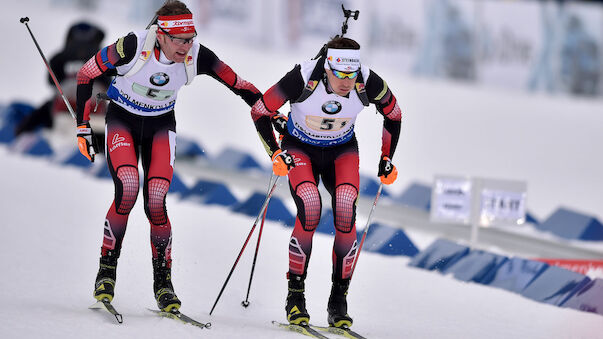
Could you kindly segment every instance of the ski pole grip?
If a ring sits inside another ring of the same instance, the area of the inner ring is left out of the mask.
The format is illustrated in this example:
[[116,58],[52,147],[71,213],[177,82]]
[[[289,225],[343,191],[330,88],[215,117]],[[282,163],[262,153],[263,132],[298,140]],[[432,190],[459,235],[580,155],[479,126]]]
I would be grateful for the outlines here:
[[20,23],[24,23],[29,22],[29,18],[27,17],[23,17],[20,19]]

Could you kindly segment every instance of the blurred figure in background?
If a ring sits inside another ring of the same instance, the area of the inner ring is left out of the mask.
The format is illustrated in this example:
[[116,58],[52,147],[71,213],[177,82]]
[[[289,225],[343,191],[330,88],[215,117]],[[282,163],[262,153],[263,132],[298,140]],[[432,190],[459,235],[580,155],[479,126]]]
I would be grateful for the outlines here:
[[[76,78],[77,73],[84,63],[99,50],[105,35],[102,29],[87,22],[80,22],[71,26],[68,31],[63,49],[52,57],[49,62],[50,66],[62,88],[65,95],[72,106],[75,106],[76,100],[76,87],[77,83]],[[39,128],[53,128],[55,115],[68,113],[68,109],[58,92],[55,96],[36,109],[28,116],[23,119],[17,126],[15,130],[16,135],[26,132],[35,130]],[[105,92],[110,82],[111,78],[106,76],[99,78],[93,93]],[[102,103],[96,111],[100,113],[104,113],[104,106]],[[49,73],[48,81],[54,89],[54,83]],[[72,119],[70,115],[65,115]]]
[[[289,244],[288,292],[285,309],[290,325],[309,324],[309,316],[305,303],[305,280],[312,247],[313,235],[320,221],[322,206],[318,185],[320,178],[330,195],[334,218],[335,235],[333,249],[332,289],[327,305],[329,326],[350,327],[353,319],[348,315],[346,298],[358,249],[356,230],[356,209],[359,187],[359,160],[358,145],[354,132],[356,117],[365,107],[372,103],[384,118],[382,144],[377,171],[382,183],[391,184],[396,180],[397,171],[391,160],[398,142],[401,124],[401,110],[394,95],[381,77],[360,62],[360,45],[354,40],[337,36],[329,41],[318,59],[307,61],[296,66],[264,94],[263,98],[252,107],[251,114],[263,144],[272,160],[274,174],[281,176],[288,175],[291,194],[297,206],[297,216]],[[291,105],[291,111],[288,118],[278,114],[277,110],[288,101]],[[283,137],[280,147],[275,138],[270,119]]]
[[571,15],[564,26],[564,37],[561,48],[561,65],[560,74],[561,80],[567,91],[573,94],[593,96],[597,95],[599,91],[599,84],[601,68],[601,59],[599,47],[596,40],[587,32],[581,19],[577,16]]

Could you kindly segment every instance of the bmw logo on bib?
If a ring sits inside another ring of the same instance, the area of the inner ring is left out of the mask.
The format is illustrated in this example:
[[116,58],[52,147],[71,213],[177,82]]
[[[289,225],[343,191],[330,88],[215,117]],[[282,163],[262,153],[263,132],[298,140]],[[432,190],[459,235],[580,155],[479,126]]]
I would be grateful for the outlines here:
[[342,108],[341,104],[339,102],[331,100],[326,102],[322,105],[322,111],[327,114],[336,114],[340,112]]
[[154,85],[158,86],[162,86],[168,83],[169,81],[169,77],[166,73],[160,72],[153,74],[150,78],[150,82]]

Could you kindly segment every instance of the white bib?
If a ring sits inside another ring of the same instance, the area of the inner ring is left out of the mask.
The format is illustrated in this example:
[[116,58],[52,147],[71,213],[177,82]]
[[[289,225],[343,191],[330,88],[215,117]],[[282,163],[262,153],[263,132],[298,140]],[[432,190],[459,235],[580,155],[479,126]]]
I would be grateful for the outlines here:
[[[355,90],[350,91],[348,97],[343,97],[336,94],[327,92],[323,81],[319,81],[318,85],[307,99],[301,102],[291,104],[291,110],[287,126],[290,134],[305,143],[321,146],[331,146],[347,142],[353,135],[355,121],[358,114],[362,111],[364,107]],[[317,60],[304,62],[301,66],[301,71],[304,82],[308,82]]]
[[[174,109],[178,91],[188,80],[184,64],[180,63],[164,64],[158,61],[152,50],[148,60],[133,74],[125,76],[136,63],[143,49],[147,31],[133,33],[138,37],[136,57],[127,64],[117,67],[118,76],[114,80],[108,91],[108,95],[116,104],[135,114],[146,116],[158,116]],[[195,71],[199,48],[199,44],[193,44],[192,48]]]

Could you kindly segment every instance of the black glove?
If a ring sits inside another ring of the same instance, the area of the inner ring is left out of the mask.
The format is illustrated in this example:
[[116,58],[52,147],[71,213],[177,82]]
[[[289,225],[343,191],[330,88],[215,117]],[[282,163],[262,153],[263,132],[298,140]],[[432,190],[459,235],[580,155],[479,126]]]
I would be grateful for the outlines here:
[[288,117],[282,114],[278,113],[271,118],[274,128],[281,136],[287,133],[287,127]]
[[382,156],[382,157],[379,163],[378,170],[378,175],[382,183],[388,185],[393,183],[397,178],[398,171],[391,161],[388,156]]
[[96,138],[88,121],[86,123],[77,126],[77,134],[78,146],[80,153],[90,160],[92,162],[94,162],[94,158],[98,148],[96,141]]

